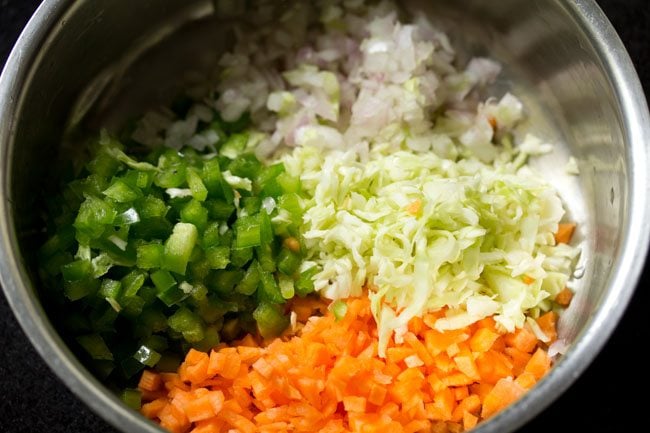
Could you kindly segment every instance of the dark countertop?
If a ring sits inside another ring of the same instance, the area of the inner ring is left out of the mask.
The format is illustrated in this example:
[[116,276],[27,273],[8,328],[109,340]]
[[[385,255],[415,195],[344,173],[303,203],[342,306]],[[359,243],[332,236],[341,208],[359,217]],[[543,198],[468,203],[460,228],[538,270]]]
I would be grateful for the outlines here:
[[[621,322],[603,350],[583,375],[554,403],[520,431],[522,433],[587,431],[592,433],[639,431],[641,426],[646,424],[648,379],[647,366],[638,344],[650,341],[650,327],[644,309],[650,307],[647,285],[650,281],[650,266],[647,265],[637,290]],[[52,433],[117,433],[114,429],[92,412],[71,393],[49,369],[32,347],[16,321],[4,297],[0,296],[0,413],[0,433],[30,433],[41,431]],[[636,66],[647,94],[650,95],[650,4],[643,0],[598,0],[625,43]],[[13,44],[40,0],[0,0],[0,66],[4,63]]]

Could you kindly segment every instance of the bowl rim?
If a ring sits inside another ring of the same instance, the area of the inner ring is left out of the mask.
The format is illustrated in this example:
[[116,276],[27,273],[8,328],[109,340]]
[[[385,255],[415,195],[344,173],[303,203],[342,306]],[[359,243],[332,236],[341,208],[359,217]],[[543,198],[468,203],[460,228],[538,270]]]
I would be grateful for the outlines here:
[[[650,197],[650,150],[644,144],[650,142],[650,116],[645,95],[635,68],[621,39],[604,13],[594,0],[561,0],[561,5],[590,40],[614,91],[623,124],[626,143],[631,149],[628,188],[634,200],[630,200],[626,223],[623,228],[621,248],[614,264],[616,270],[610,277],[610,290],[576,342],[558,365],[537,385],[538,391],[529,393],[490,420],[477,427],[476,432],[486,433],[509,432],[519,428],[547,407],[575,381],[597,356],[619,322],[634,292],[644,266],[650,240]],[[52,31],[64,15],[74,7],[75,0],[44,0],[24,28],[6,62],[0,78],[0,216],[0,248],[5,253],[0,265],[0,283],[11,308],[28,338],[49,367],[76,396],[102,418],[121,431],[157,433],[165,431],[127,407],[80,363],[52,326],[36,296],[30,293],[30,279],[20,257],[9,198],[10,148],[15,130],[15,114],[19,110],[24,86],[29,83],[33,65]]]

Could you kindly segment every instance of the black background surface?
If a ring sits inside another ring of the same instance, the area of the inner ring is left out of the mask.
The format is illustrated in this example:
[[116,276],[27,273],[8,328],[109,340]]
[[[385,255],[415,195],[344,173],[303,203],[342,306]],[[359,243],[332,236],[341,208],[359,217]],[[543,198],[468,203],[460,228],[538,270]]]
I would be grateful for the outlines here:
[[[624,317],[603,350],[583,375],[559,398],[546,410],[521,429],[519,433],[542,432],[623,432],[648,431],[650,405],[649,388],[650,364],[642,352],[647,352],[650,336],[648,284],[650,280],[650,266],[647,267]],[[32,347],[16,321],[4,297],[0,295],[0,433],[32,433],[41,431],[51,433],[81,433],[98,432],[117,433],[114,429],[92,412],[69,391],[49,369]],[[645,0],[598,0],[601,6],[621,36],[636,66],[647,95],[650,91],[650,3]],[[15,40],[40,1],[36,0],[0,0],[0,67],[3,65]]]

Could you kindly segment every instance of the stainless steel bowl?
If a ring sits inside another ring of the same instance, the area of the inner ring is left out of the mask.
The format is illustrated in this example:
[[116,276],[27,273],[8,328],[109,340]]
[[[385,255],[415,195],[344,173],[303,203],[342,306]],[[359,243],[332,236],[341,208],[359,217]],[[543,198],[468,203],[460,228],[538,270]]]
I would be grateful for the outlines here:
[[[434,2],[412,0],[404,2],[407,7],[425,10],[470,54],[484,54],[498,59],[506,66],[504,77],[491,90],[497,94],[509,89],[523,98],[530,115],[529,127],[548,141],[560,143],[556,152],[534,162],[559,189],[580,229],[578,237],[583,253],[579,266],[583,274],[576,284],[578,295],[560,320],[560,335],[572,344],[547,377],[517,403],[477,428],[476,432],[508,432],[520,427],[558,397],[585,369],[606,342],[629,301],[644,263],[650,232],[649,171],[650,118],[639,80],[623,45],[600,9],[592,0],[523,0]],[[123,405],[79,363],[55,331],[40,302],[33,253],[38,241],[40,207],[37,199],[47,167],[54,159],[65,131],[81,124],[90,129],[106,124],[115,126],[151,105],[169,100],[183,84],[182,69],[209,70],[217,53],[228,46],[230,25],[245,14],[215,15],[210,0],[45,0],[25,29],[9,59],[0,80],[0,246],[2,253],[0,272],[2,286],[15,313],[35,347],[65,384],[102,417],[127,433],[162,431]],[[577,158],[581,172],[578,177],[567,176],[562,169],[570,154]],[[281,8],[287,2],[251,1],[230,4]]]

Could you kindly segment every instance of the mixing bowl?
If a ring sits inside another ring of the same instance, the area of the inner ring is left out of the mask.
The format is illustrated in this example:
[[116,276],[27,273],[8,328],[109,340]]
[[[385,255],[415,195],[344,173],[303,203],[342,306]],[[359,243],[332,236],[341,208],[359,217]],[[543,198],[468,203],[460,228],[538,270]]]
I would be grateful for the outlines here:
[[[635,287],[645,259],[650,230],[649,167],[650,119],[641,86],[623,45],[602,12],[592,0],[504,0],[497,2],[470,0],[449,1],[403,1],[405,7],[423,10],[451,36],[464,58],[474,55],[488,55],[504,64],[504,76],[489,90],[496,95],[508,90],[522,97],[529,115],[528,128],[547,141],[559,144],[552,154],[536,159],[533,164],[557,187],[579,229],[577,240],[582,250],[575,287],[577,295],[559,322],[559,336],[570,345],[548,376],[519,401],[477,428],[478,432],[509,432],[519,427],[558,397],[587,367],[605,343],[623,313]],[[262,1],[154,0],[45,0],[26,28],[11,55],[0,80],[0,214],[1,282],[12,309],[37,350],[72,391],[114,426],[130,433],[161,431],[157,427],[126,407],[76,359],[52,324],[56,322],[39,299],[34,252],[42,240],[41,195],[46,172],[58,154],[62,137],[69,131],[93,131],[103,126],[115,128],[150,107],[167,102],[198,73],[211,71],[218,54],[232,42],[232,24],[247,17],[246,8],[267,8],[270,21],[288,2]],[[568,176],[563,169],[570,154],[577,158],[580,175]]]

